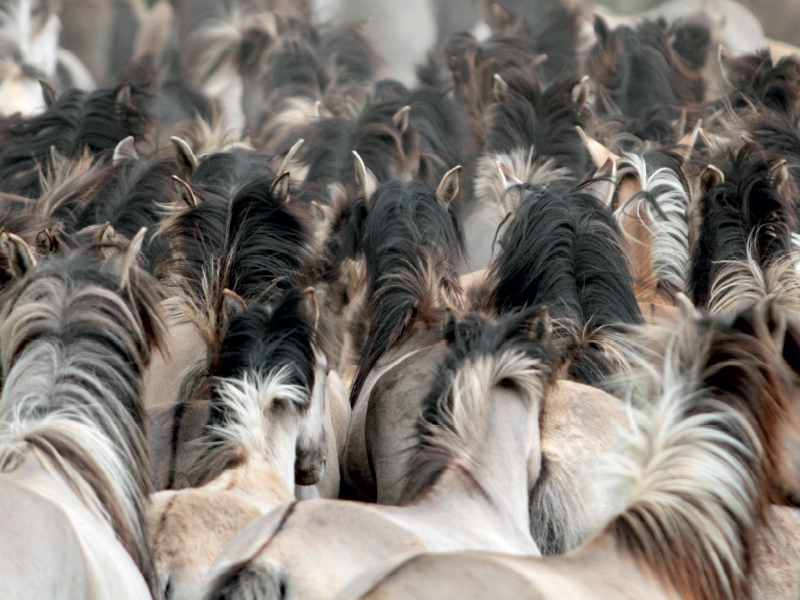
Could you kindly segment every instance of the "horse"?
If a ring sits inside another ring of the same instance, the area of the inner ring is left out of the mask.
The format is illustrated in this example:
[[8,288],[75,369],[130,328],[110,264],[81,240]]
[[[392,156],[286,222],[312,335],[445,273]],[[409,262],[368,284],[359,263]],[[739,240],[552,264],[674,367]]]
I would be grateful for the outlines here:
[[478,270],[487,267],[495,251],[493,240],[503,237],[498,230],[517,209],[525,189],[536,184],[566,187],[574,185],[587,171],[589,155],[575,128],[585,124],[584,108],[588,97],[588,81],[575,78],[560,79],[542,93],[537,79],[522,69],[509,69],[495,76],[496,103],[487,109],[487,118],[491,125],[486,135],[483,152],[476,163],[474,183],[474,202],[465,219],[466,240],[471,266]]
[[[533,307],[492,321],[474,314],[461,319],[451,311],[446,316],[441,335],[448,348],[446,359],[424,400],[405,479],[403,506],[397,507],[338,501],[310,500],[286,504],[253,523],[219,556],[209,575],[203,597],[210,599],[259,592],[281,598],[328,598],[349,579],[382,560],[413,551],[490,548],[514,554],[538,554],[528,529],[528,492],[539,471],[539,415],[541,403],[554,379],[553,349],[549,341],[549,316],[545,308]],[[461,524],[472,523],[467,530]]]
[[497,594],[505,598],[685,598],[749,597],[759,535],[763,531],[782,481],[780,466],[787,458],[780,439],[782,426],[797,427],[790,419],[790,382],[774,349],[783,345],[780,313],[769,299],[732,317],[710,318],[701,314],[681,295],[681,322],[652,335],[660,342],[657,347],[631,358],[641,367],[634,378],[634,402],[644,409],[625,442],[610,459],[606,472],[626,499],[626,506],[595,537],[567,556],[542,559],[515,557],[487,552],[427,553],[394,560],[363,575],[341,590],[336,598],[480,598]]
[[552,307],[555,324],[555,336],[563,357],[558,376],[589,385],[599,385],[615,371],[614,359],[603,342],[605,334],[622,325],[641,323],[642,316],[633,291],[632,281],[627,265],[625,243],[618,225],[610,212],[592,195],[580,189],[561,191],[546,187],[534,187],[524,197],[502,240],[502,251],[490,266],[483,284],[482,304],[497,312],[539,303]]
[[[325,422],[327,365],[323,354],[313,346],[319,312],[312,287],[303,293],[293,290],[268,307],[257,304],[246,307],[242,299],[230,293],[226,312],[230,321],[213,374],[209,420],[198,439],[191,443],[191,465],[186,469],[195,487],[153,494],[148,515],[154,559],[164,593],[168,598],[196,598],[204,575],[218,554],[248,523],[282,503],[294,499],[295,480],[306,486],[319,483],[328,458]],[[335,459],[331,467],[338,469]]]
[[147,134],[152,118],[150,111],[147,85],[137,82],[127,81],[115,88],[98,90],[91,93],[76,89],[69,90],[59,95],[43,113],[23,118],[14,116],[5,123],[3,135],[4,141],[0,157],[0,190],[28,197],[38,197],[42,192],[39,172],[53,170],[56,156],[77,159],[86,152],[111,158],[118,143],[130,136],[140,141]]
[[[7,558],[1,567],[4,593],[17,597],[58,595],[67,598],[160,598],[160,591],[148,542],[145,509],[150,486],[143,403],[140,396],[143,374],[152,352],[162,344],[163,328],[156,282],[135,264],[145,233],[141,230],[129,244],[97,244],[62,257],[54,256],[37,264],[32,251],[22,239],[8,234],[1,235],[18,279],[4,292],[1,334],[3,387],[0,402],[0,479],[2,511],[0,552]],[[50,567],[41,569],[43,559]]]
[[747,261],[749,246],[753,251],[753,257],[761,270],[767,269],[772,262],[789,259],[792,252],[791,232],[795,221],[794,210],[786,194],[790,178],[785,160],[766,153],[754,143],[746,143],[740,147],[728,149],[702,171],[699,180],[700,194],[693,218],[698,224],[696,240],[691,251],[687,285],[690,296],[697,305],[707,307],[714,313],[716,306],[731,306],[717,293],[711,305],[711,289],[725,286],[733,294],[723,278],[731,275],[732,271],[725,268],[733,261]]
[[[412,412],[408,403],[431,384],[426,375],[434,376],[437,360],[438,324],[446,306],[462,307],[464,302],[457,275],[457,267],[462,251],[462,233],[451,204],[458,190],[458,168],[446,173],[436,192],[423,183],[393,181],[369,191],[369,174],[358,156],[357,179],[364,183],[362,195],[354,209],[357,216],[358,245],[366,266],[365,312],[369,323],[365,344],[350,393],[353,413],[350,424],[343,473],[344,491],[356,498],[374,498],[377,492],[369,464],[389,460],[392,472],[387,475],[392,486],[396,485],[399,464],[395,451],[397,442],[405,446],[404,435],[409,429],[399,427],[397,408],[403,411],[403,423],[412,425],[417,407],[414,403]],[[377,422],[393,425],[374,437],[381,448],[370,448],[366,436],[369,414],[386,415]],[[391,393],[385,394],[374,389],[375,382],[390,370],[396,382],[404,379],[404,386],[390,386]]]

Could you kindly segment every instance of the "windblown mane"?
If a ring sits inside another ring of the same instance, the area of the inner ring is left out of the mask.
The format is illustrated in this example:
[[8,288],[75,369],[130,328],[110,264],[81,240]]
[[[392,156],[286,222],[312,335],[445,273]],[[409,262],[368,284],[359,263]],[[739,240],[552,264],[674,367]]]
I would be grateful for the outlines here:
[[692,71],[689,66],[670,44],[666,24],[662,21],[645,21],[633,28],[623,25],[611,31],[601,17],[596,17],[595,22],[596,43],[589,53],[586,65],[586,72],[598,86],[596,109],[600,115],[620,113],[626,117],[640,122],[636,128],[648,138],[660,131],[662,136],[672,129],[668,124],[679,115],[677,108],[702,99],[703,89],[700,74]]
[[494,288],[491,297],[492,308],[500,312],[532,305],[545,304],[550,308],[555,321],[555,337],[560,343],[571,377],[580,382],[595,385],[613,372],[612,365],[602,351],[602,331],[624,323],[640,323],[642,318],[634,296],[620,231],[611,214],[592,196],[578,192],[564,193],[541,187],[535,187],[524,200],[502,240],[502,250],[490,268],[487,279]]
[[649,328],[630,351],[634,366],[631,379],[633,400],[645,409],[648,418],[633,433],[611,474],[630,490],[627,508],[608,525],[606,532],[683,599],[714,599],[747,598],[752,581],[754,551],[759,529],[764,526],[766,509],[780,500],[775,487],[781,447],[778,428],[788,415],[789,385],[764,323],[752,308],[732,317],[682,319],[677,327]]
[[232,317],[218,356],[213,362],[209,374],[213,381],[210,417],[189,475],[193,485],[199,485],[214,478],[222,471],[238,464],[251,452],[263,454],[264,445],[262,419],[269,418],[269,405],[279,398],[288,399],[294,409],[302,412],[308,409],[314,382],[315,361],[313,348],[315,337],[314,326],[300,308],[303,296],[300,290],[291,290],[270,307],[255,303],[244,312]]
[[791,233],[795,222],[794,207],[768,181],[769,169],[778,161],[777,157],[765,154],[756,144],[746,144],[737,151],[729,150],[717,163],[725,178],[724,183],[715,186],[699,201],[697,209],[700,221],[698,238],[692,250],[688,286],[693,301],[699,306],[708,306],[712,284],[719,280],[719,270],[731,261],[747,261],[748,243],[752,244],[754,258],[763,269],[773,260],[792,256]]
[[496,323],[474,314],[457,323],[447,323],[441,337],[449,343],[449,352],[429,393],[422,401],[422,412],[416,424],[417,440],[409,460],[401,504],[410,502],[432,487],[448,467],[455,466],[469,476],[476,462],[474,443],[484,421],[483,416],[486,405],[490,400],[490,389],[507,379],[526,393],[529,403],[541,401],[555,380],[554,367],[556,354],[552,346],[528,335],[522,323],[539,311],[539,306],[502,315]]
[[46,260],[4,294],[0,336],[4,384],[0,406],[0,419],[6,423],[0,444],[0,470],[8,472],[16,468],[26,447],[31,446],[47,456],[68,480],[78,476],[88,483],[97,499],[86,498],[89,503],[99,501],[116,534],[141,570],[155,596],[159,590],[146,535],[144,513],[147,496],[151,490],[150,467],[145,434],[146,415],[141,397],[142,377],[153,350],[162,347],[165,331],[158,308],[160,298],[154,280],[136,267],[131,268],[129,283],[121,291],[119,276],[114,272],[117,257],[102,262],[90,252],[80,251],[64,259]]
[[366,264],[367,290],[366,310],[370,323],[368,335],[351,391],[351,403],[355,402],[366,378],[382,354],[398,341],[411,323],[418,319],[427,319],[450,303],[459,306],[461,291],[457,271],[463,252],[463,238],[460,225],[452,208],[445,208],[430,187],[423,183],[392,181],[380,187],[364,208],[362,200],[355,203],[357,235]]
[[626,218],[643,219],[650,236],[649,255],[657,287],[671,296],[686,289],[687,272],[689,264],[689,227],[687,217],[689,198],[685,183],[678,170],[668,167],[655,168],[648,161],[649,153],[641,156],[633,154],[626,155],[619,165],[618,181],[631,174],[640,181],[642,189],[615,210],[615,216],[619,222]]

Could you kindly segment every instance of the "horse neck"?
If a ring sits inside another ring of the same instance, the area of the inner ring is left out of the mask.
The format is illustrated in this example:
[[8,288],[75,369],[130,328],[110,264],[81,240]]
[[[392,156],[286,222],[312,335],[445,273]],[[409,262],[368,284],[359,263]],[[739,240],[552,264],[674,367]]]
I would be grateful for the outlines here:
[[524,552],[537,552],[530,534],[529,492],[528,459],[534,453],[537,464],[541,459],[537,429],[535,439],[529,439],[528,423],[532,417],[521,399],[513,392],[495,386],[490,392],[491,396],[486,402],[486,411],[480,418],[479,433],[466,450],[469,458],[455,456],[440,478],[419,504],[433,515],[444,514],[447,519],[464,519],[460,522],[490,524],[492,532],[498,534]]
[[[291,473],[277,471],[272,460],[259,456],[250,455],[240,464],[233,468],[223,471],[219,476],[202,487],[210,492],[229,491],[234,491],[245,494],[254,498],[256,504],[264,504],[267,510],[277,504],[294,499],[294,473],[292,464]],[[291,482],[291,488],[287,481],[287,474]]]

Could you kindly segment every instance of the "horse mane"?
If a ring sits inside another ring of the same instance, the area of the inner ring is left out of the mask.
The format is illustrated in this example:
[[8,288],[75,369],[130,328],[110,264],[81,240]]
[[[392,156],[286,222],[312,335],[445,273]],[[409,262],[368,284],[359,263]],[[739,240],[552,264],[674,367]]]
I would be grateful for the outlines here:
[[461,289],[457,269],[463,255],[463,235],[454,210],[443,206],[432,189],[424,183],[392,181],[379,187],[365,207],[362,200],[356,201],[355,236],[365,259],[367,282],[365,309],[370,322],[367,338],[351,391],[351,403],[355,403],[367,376],[383,353],[396,343],[414,320],[438,318],[446,303],[460,304]]
[[615,210],[615,216],[620,223],[625,218],[638,218],[646,222],[648,231],[651,238],[649,252],[657,287],[671,296],[685,291],[689,257],[689,227],[687,215],[690,200],[686,185],[678,167],[663,166],[659,167],[651,163],[649,159],[661,157],[662,153],[657,151],[643,155],[629,154],[620,161],[617,182],[631,174],[640,181],[642,189]]
[[346,157],[351,150],[351,139],[356,127],[356,123],[348,118],[340,117],[335,117],[319,120],[310,124],[298,133],[298,137],[305,140],[293,160],[301,167],[307,167],[306,181],[314,183],[324,189],[341,181],[345,172]]
[[589,165],[589,155],[575,127],[585,125],[585,116],[572,99],[572,91],[579,81],[576,77],[561,78],[552,83],[545,91],[541,91],[539,81],[530,73],[522,69],[515,68],[502,71],[501,75],[508,87],[501,101],[489,108],[487,116],[490,125],[485,138],[484,155],[508,154],[517,149],[532,150],[532,161],[554,159],[556,167],[564,169],[575,179],[582,177]]
[[619,112],[628,117],[641,118],[654,109],[668,110],[674,120],[678,115],[676,107],[696,99],[693,86],[700,78],[699,74],[690,72],[688,66],[669,44],[665,22],[644,21],[635,28],[622,25],[611,31],[601,17],[595,17],[596,45],[590,50],[586,63],[586,71],[599,88],[597,108],[601,114],[612,114]]
[[412,502],[435,484],[447,468],[454,465],[469,477],[476,464],[474,444],[480,433],[490,389],[506,379],[524,391],[529,402],[544,398],[549,388],[555,381],[554,366],[556,353],[548,340],[535,339],[526,331],[524,323],[540,311],[540,306],[501,315],[496,322],[473,313],[462,321],[446,323],[440,335],[449,344],[449,351],[430,390],[421,402],[422,410],[416,424],[416,443],[411,450],[400,505]]
[[378,69],[382,62],[365,33],[364,27],[359,24],[329,24],[319,27],[319,39],[317,51],[321,61],[326,67],[329,81],[328,88],[325,93],[327,99],[334,95],[353,95],[354,89],[371,84],[375,80]]
[[144,251],[145,265],[152,272],[156,261],[167,248],[156,233],[164,213],[164,205],[177,203],[177,195],[171,178],[179,169],[173,157],[156,157],[150,159],[130,161],[117,165],[105,167],[110,171],[106,177],[109,181],[93,194],[91,198],[78,217],[75,229],[79,230],[83,228],[108,222],[112,225],[117,233],[130,239],[143,227],[148,227],[148,235],[145,239]]
[[697,210],[700,220],[698,237],[691,254],[688,287],[693,301],[699,306],[707,306],[713,282],[719,280],[719,270],[730,261],[743,261],[747,259],[748,245],[751,236],[754,256],[763,269],[775,257],[791,256],[791,232],[794,226],[795,218],[793,205],[767,181],[770,168],[778,162],[778,158],[767,154],[758,145],[747,143],[737,150],[731,148],[714,161],[726,177],[724,183],[716,185],[698,201]]
[[303,413],[309,408],[314,381],[315,359],[314,355],[315,327],[300,307],[304,297],[300,289],[292,289],[269,307],[256,303],[246,310],[232,317],[218,355],[212,361],[208,375],[212,383],[210,414],[188,475],[194,487],[217,477],[221,472],[242,462],[248,454],[264,454],[266,441],[264,437],[262,420],[268,417],[270,404],[279,399],[288,399],[293,409]]
[[[43,262],[4,293],[0,339],[4,383],[0,411],[8,426],[0,444],[0,470],[8,472],[16,468],[27,445],[47,456],[53,465],[80,491],[82,478],[93,491],[95,498],[84,496],[86,503],[99,502],[114,531],[139,568],[153,593],[160,589],[149,548],[144,517],[148,493],[152,491],[145,433],[146,414],[141,395],[143,374],[153,351],[163,348],[166,332],[159,309],[160,294],[153,279],[135,266],[130,269],[128,282],[122,290],[116,266],[123,258],[119,256],[100,261],[94,247]],[[123,252],[125,248],[105,245]]]
[[708,310],[714,314],[732,314],[743,306],[755,303],[770,295],[774,296],[778,304],[794,311],[800,311],[800,275],[795,266],[795,257],[776,257],[763,267],[758,260],[753,235],[747,244],[747,254],[745,260],[730,260],[722,263],[713,282],[709,293]]
[[276,175],[267,161],[267,157],[255,151],[243,148],[237,148],[229,151],[220,152],[204,157],[193,171],[189,183],[197,187],[206,194],[219,196],[230,201],[243,188],[258,180],[267,179],[274,179]]
[[[212,194],[196,206],[176,213],[162,224],[162,230],[170,251],[155,270],[165,279],[167,286],[175,290],[180,312],[198,326],[211,352],[216,348],[223,289],[228,288],[248,300],[267,301],[281,292],[303,284],[312,244],[308,218],[302,206],[273,197],[270,189],[275,177],[256,179],[240,188],[236,177],[203,178],[206,190],[238,190],[232,199]],[[222,164],[241,164],[236,161],[220,160]]]
[[577,191],[566,193],[543,187],[534,187],[522,203],[502,240],[502,250],[491,266],[486,279],[493,288],[490,304],[500,313],[516,308],[539,304],[550,306],[554,320],[555,337],[561,347],[571,379],[595,386],[613,372],[613,366],[602,350],[603,332],[624,323],[639,323],[642,319],[633,291],[631,279],[627,266],[622,235],[612,215],[593,196]]
[[193,150],[197,156],[209,155],[238,150],[253,150],[248,142],[229,128],[227,121],[215,113],[209,118],[205,118],[199,114],[195,115],[190,128],[185,134],[191,139]]
[[4,142],[0,151],[0,185],[3,190],[32,197],[39,196],[39,168],[47,170],[54,155],[52,148],[63,157],[76,158],[86,150],[93,155],[110,155],[119,142],[130,135],[142,140],[151,121],[149,110],[150,92],[148,86],[127,82],[117,88],[99,90],[89,93],[73,89],[61,94],[56,103],[42,114],[25,118],[14,117],[7,120],[0,135]]
[[182,25],[181,38],[187,40],[182,46],[179,59],[181,71],[187,74],[193,87],[201,88],[208,79],[223,67],[231,67],[237,72],[257,66],[265,49],[273,43],[278,34],[275,15],[268,11],[260,12],[241,10],[241,6],[236,5],[227,10],[216,4],[209,10],[189,11]]
[[752,307],[730,318],[693,317],[665,327],[651,328],[630,348],[634,367],[632,398],[647,414],[625,446],[610,475],[630,489],[627,508],[607,526],[606,533],[684,599],[720,599],[749,597],[758,533],[765,524],[765,512],[772,503],[781,503],[775,484],[781,449],[779,429],[789,411],[790,386],[763,320]]
[[775,64],[767,47],[753,53],[735,57],[726,58],[723,63],[729,81],[733,89],[725,99],[735,109],[751,107],[753,103],[784,114],[791,114],[795,110],[800,99],[800,60],[793,56],[785,56]]

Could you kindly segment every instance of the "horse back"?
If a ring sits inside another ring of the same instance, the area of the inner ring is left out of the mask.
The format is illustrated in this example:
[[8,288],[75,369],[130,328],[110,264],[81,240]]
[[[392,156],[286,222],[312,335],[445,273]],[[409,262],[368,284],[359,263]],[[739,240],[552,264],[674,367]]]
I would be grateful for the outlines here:
[[147,585],[133,560],[117,539],[112,527],[102,516],[96,499],[84,481],[75,481],[84,498],[75,493],[75,489],[46,458],[28,450],[19,466],[11,472],[0,474],[0,577],[3,598],[34,598],[143,600],[151,598]]

